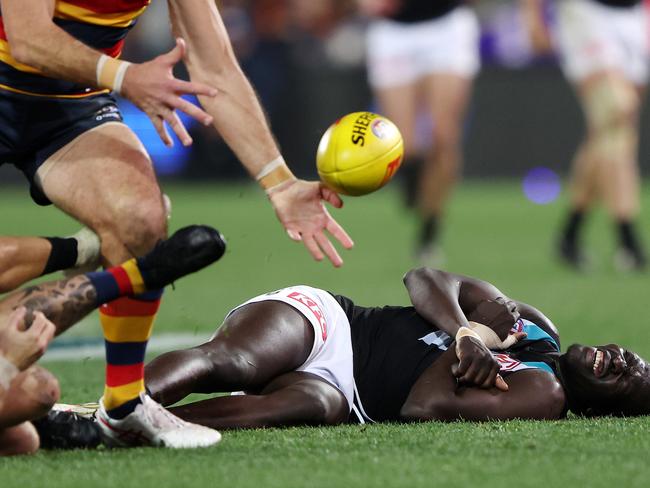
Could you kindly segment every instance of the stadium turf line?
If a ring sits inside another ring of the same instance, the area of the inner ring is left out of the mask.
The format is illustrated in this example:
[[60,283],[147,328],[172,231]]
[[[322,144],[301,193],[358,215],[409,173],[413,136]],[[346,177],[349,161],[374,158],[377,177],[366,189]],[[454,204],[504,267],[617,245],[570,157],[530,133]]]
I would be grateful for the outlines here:
[[[646,487],[650,476],[647,454],[650,450],[649,419],[572,420],[565,422],[516,422],[485,424],[432,424],[276,430],[226,433],[222,444],[209,450],[183,452],[148,449],[88,452],[42,453],[30,458],[0,460],[0,487],[9,487],[142,486],[324,487],[353,486],[386,487],[467,487],[607,486]],[[347,294],[361,304],[406,304],[407,298],[401,284],[401,276],[412,264],[410,250],[415,221],[402,213],[393,187],[364,198],[347,198],[345,211],[331,211],[354,237],[356,250],[342,253],[346,263],[340,271],[311,261],[302,247],[287,240],[260,191],[251,186],[164,186],[175,204],[171,230],[193,222],[217,226],[229,239],[230,247],[223,261],[205,271],[178,282],[166,295],[155,331],[195,333],[199,338],[209,334],[231,307],[255,294],[290,284],[305,283]],[[599,267],[586,276],[573,274],[553,261],[552,247],[565,205],[561,202],[541,207],[525,201],[516,182],[467,183],[455,195],[444,234],[446,269],[486,278],[517,298],[538,305],[561,329],[564,347],[575,341],[591,343],[618,342],[650,357],[647,311],[648,276],[616,273],[611,260],[614,244],[610,225],[601,211],[590,220],[585,238]],[[76,225],[53,209],[42,209],[31,204],[26,193],[4,188],[0,191],[3,234],[53,235],[74,233]],[[64,402],[93,401],[101,392],[102,362],[89,359],[80,363],[47,363],[61,380]],[[650,221],[644,217],[644,242],[650,246]],[[645,192],[644,208],[650,208],[650,192]]]

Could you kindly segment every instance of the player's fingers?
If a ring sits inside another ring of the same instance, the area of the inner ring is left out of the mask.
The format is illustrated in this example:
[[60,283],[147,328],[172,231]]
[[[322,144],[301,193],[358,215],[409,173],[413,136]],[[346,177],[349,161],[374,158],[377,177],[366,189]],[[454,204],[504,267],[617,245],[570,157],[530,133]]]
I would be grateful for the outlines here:
[[479,383],[476,378],[483,373],[480,372],[482,371],[480,361],[473,361],[472,363],[465,373],[459,379],[462,383],[475,384]]
[[313,236],[309,235],[303,235],[302,240],[304,244],[308,250],[315,260],[320,261],[324,260],[324,256],[319,247],[316,241]]
[[476,369],[474,376],[472,379],[472,381],[475,385],[480,386],[484,383],[492,372],[492,368],[485,365],[482,365]]
[[480,386],[480,387],[484,389],[488,389],[494,386],[496,381],[496,379],[499,369],[499,365],[495,364],[489,372],[489,373],[484,380]]
[[168,52],[160,56],[159,59],[161,59],[172,67],[183,59],[183,57],[185,50],[185,41],[180,37],[176,39],[176,43],[174,47]]
[[472,359],[471,357],[469,358],[461,358],[459,361],[457,369],[455,374],[457,378],[459,378],[465,375],[465,374],[469,369],[472,363]]
[[170,96],[167,101],[168,105],[173,108],[180,110],[206,126],[212,123],[213,117],[208,114],[198,106],[178,96]]
[[354,245],[354,242],[343,228],[328,214],[327,219],[326,228],[329,233],[340,242],[343,247],[347,249],[351,249]]
[[298,231],[288,229],[286,230],[289,237],[291,239],[294,241],[298,242],[302,241],[302,237]]
[[498,374],[496,378],[495,385],[496,388],[504,392],[509,390],[509,389],[508,385],[500,374]]
[[321,183],[321,195],[323,199],[333,206],[340,209],[343,205],[343,201],[337,193]]
[[336,267],[340,267],[343,263],[342,259],[332,244],[329,240],[323,233],[319,231],[315,235],[315,239],[320,248],[332,263]]
[[195,82],[190,82],[177,79],[174,79],[172,85],[173,90],[178,94],[188,94],[201,95],[213,97],[217,95],[218,90],[213,87],[203,83]]
[[152,122],[159,136],[163,142],[167,147],[172,147],[173,142],[164,124],[163,120],[160,116],[156,115],[150,115],[150,119]]
[[44,315],[40,312],[33,312],[33,319],[30,327],[28,332],[32,337],[36,338],[42,335],[46,326],[45,319]]
[[24,330],[24,324],[26,312],[26,308],[21,306],[12,311],[8,318],[8,326],[15,329],[20,330]]
[[165,115],[165,119],[171,128],[178,137],[181,142],[184,146],[190,146],[193,142],[191,137],[187,131],[184,125],[178,116],[177,112],[171,111]]

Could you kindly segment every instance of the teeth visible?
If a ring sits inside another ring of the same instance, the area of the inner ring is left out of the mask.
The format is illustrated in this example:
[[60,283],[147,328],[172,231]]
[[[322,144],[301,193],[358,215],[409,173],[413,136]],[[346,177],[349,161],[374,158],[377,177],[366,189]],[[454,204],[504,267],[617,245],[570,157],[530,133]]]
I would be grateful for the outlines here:
[[593,367],[593,371],[595,375],[597,371],[602,362],[604,353],[600,350],[597,350],[595,356]]

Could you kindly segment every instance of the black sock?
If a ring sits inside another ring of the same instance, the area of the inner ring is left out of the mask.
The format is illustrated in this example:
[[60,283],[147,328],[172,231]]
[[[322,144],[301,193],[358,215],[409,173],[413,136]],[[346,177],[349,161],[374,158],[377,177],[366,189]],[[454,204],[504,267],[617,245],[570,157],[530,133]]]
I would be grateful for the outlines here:
[[404,196],[404,203],[409,208],[414,208],[417,204],[419,189],[420,175],[423,164],[423,159],[419,157],[414,157],[412,156],[405,159],[400,170],[401,177]]
[[52,272],[66,269],[75,265],[78,255],[77,246],[78,244],[75,238],[46,237],[45,239],[49,241],[52,248],[46,265],[42,275],[48,274]]
[[438,233],[439,227],[439,220],[437,216],[430,216],[423,219],[422,222],[420,236],[420,245],[424,247],[429,245],[436,241]]
[[625,248],[631,251],[636,254],[640,254],[640,246],[633,223],[629,221],[618,221],[617,224],[619,235],[621,245]]
[[564,229],[564,240],[574,245],[576,244],[578,234],[584,220],[585,212],[581,210],[572,210],[570,214]]

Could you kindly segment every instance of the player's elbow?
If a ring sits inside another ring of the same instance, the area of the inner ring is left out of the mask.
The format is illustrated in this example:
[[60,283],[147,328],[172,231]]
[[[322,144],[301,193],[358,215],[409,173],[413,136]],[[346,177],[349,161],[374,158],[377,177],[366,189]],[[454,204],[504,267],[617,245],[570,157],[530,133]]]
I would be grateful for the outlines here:
[[39,35],[31,35],[38,30],[28,29],[14,29],[13,32],[7,32],[7,38],[9,42],[9,47],[11,55],[17,62],[30,66],[37,67],[41,64],[38,53],[42,51],[43,43]]

